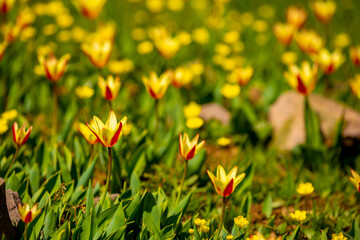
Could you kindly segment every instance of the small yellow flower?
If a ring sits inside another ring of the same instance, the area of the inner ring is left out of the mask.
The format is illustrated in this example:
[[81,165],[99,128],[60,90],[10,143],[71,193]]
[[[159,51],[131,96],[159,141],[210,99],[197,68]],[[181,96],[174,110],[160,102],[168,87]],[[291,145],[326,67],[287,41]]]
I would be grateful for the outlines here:
[[217,193],[221,196],[226,197],[230,195],[235,189],[238,184],[244,179],[245,175],[245,173],[239,174],[241,175],[236,176],[237,172],[237,166],[233,167],[227,175],[224,169],[220,164],[219,166],[218,164],[216,178],[208,169],[207,172],[209,177],[212,182],[215,189]]
[[181,31],[183,32],[178,33],[176,36],[177,41],[182,45],[189,45],[192,41],[191,35],[187,32],[185,31]]
[[[88,143],[92,145],[97,143],[99,141],[95,134],[90,130],[88,126],[82,123],[79,123],[79,125],[78,129],[79,133],[83,136]],[[93,119],[92,118],[89,125],[95,128],[95,123]]]
[[290,216],[293,220],[298,221],[300,222],[305,220],[306,218],[306,211],[303,211],[297,210],[293,213],[290,213]]
[[74,19],[71,15],[67,14],[61,14],[56,17],[56,21],[57,25],[61,28],[68,28],[73,24],[74,20]]
[[130,134],[132,128],[132,124],[131,123],[127,123],[127,125],[126,123],[122,130],[121,134],[123,134],[125,136]]
[[87,99],[93,96],[94,94],[94,89],[86,85],[82,86],[79,86],[75,88],[75,94],[81,99]]
[[22,206],[19,202],[18,208],[21,219],[25,224],[27,224],[34,220],[41,212],[42,211],[37,209],[37,204],[35,204],[31,209],[28,203],[26,203],[23,205]]
[[139,54],[144,55],[152,52],[154,48],[153,44],[149,41],[146,41],[139,43],[137,47],[137,50]]
[[304,9],[293,6],[291,6],[287,9],[286,14],[287,23],[293,26],[297,29],[301,28],[304,25],[307,18],[307,14],[305,10]]
[[186,127],[187,127],[191,129],[197,129],[201,127],[204,123],[204,120],[198,117],[191,117],[186,120]]
[[252,29],[253,27],[254,31],[261,33],[262,32],[266,32],[268,29],[268,23],[266,21],[262,20],[257,20],[252,24]]
[[0,134],[2,134],[8,131],[8,124],[6,119],[0,118]]
[[289,51],[287,51],[282,54],[281,59],[282,63],[289,66],[290,65],[294,64],[296,62],[297,58],[297,56],[295,52]]
[[360,192],[360,178],[359,174],[352,169],[351,168],[351,172],[353,177],[349,177],[349,179],[355,187],[357,190],[358,191]]
[[149,78],[144,76],[143,75],[142,80],[150,96],[156,99],[160,99],[164,96],[171,81],[171,73],[168,71],[160,75],[160,77],[153,71],[152,71]]
[[111,75],[109,75],[106,79],[106,80],[101,76],[99,76],[98,81],[98,85],[101,91],[102,96],[107,100],[109,101],[113,101],[117,96],[120,88],[121,86],[120,78],[121,77],[117,76],[115,78]]
[[108,67],[110,72],[114,74],[123,74],[128,73],[133,71],[135,67],[133,61],[132,61],[129,59],[122,59],[124,60],[116,61],[109,61]]
[[145,39],[146,37],[146,33],[144,29],[142,28],[135,28],[131,31],[131,35],[133,39],[137,41],[141,41]]
[[187,133],[184,133],[182,136],[180,133],[179,138],[179,143],[180,155],[187,161],[191,160],[198,152],[198,151],[202,149],[205,143],[205,140],[204,140],[199,143],[198,142],[199,138],[199,134],[198,134],[190,141],[189,137],[188,137]]
[[314,3],[313,1],[312,7],[318,20],[326,24],[330,22],[336,10],[336,5],[334,1],[315,1]]
[[9,121],[13,120],[17,117],[18,113],[14,108],[13,110],[9,110],[5,112],[4,111],[1,115],[1,118],[6,120]]
[[336,35],[334,41],[334,45],[336,48],[340,48],[341,49],[346,47],[350,45],[351,41],[351,40],[348,34],[344,33],[341,33]]
[[58,29],[57,25],[55,24],[47,24],[47,26],[46,24],[42,30],[42,33],[46,36],[50,36],[56,33]]
[[197,218],[194,220],[194,224],[197,226],[207,225],[206,224],[206,220],[205,219]]
[[195,62],[191,64],[190,63],[189,67],[193,73],[193,74],[197,76],[201,75],[204,71],[204,65],[202,63],[198,62]]
[[224,84],[220,91],[223,96],[227,98],[234,98],[240,94],[240,86],[236,84]]
[[125,124],[127,120],[127,118],[125,115],[118,124],[115,113],[112,111],[110,111],[109,115],[105,124],[96,116],[93,117],[94,124],[87,124],[88,128],[94,133],[102,145],[106,147],[111,147],[115,145],[117,143],[121,133],[122,129],[122,128]]
[[208,43],[209,39],[209,33],[207,29],[205,28],[197,28],[199,29],[195,29],[192,34],[193,40],[197,43],[203,45],[207,43]]
[[314,190],[314,189],[313,185],[309,182],[305,182],[307,183],[300,183],[297,189],[297,192],[302,195],[307,195],[311,194]]
[[194,229],[190,228],[189,230],[189,234],[194,234]]
[[231,53],[231,49],[228,45],[221,43],[219,43],[215,45],[215,52],[220,55],[225,56],[229,55]]
[[201,105],[198,105],[198,104],[194,102],[191,102],[183,108],[183,111],[186,118],[197,117],[200,115],[202,109]]
[[246,217],[245,219],[243,216],[239,216],[235,218],[234,217],[234,222],[238,227],[243,228],[249,224],[249,222]]
[[149,11],[153,13],[158,13],[162,11],[165,4],[164,0],[146,0],[146,6]]
[[208,232],[210,228],[209,227],[205,225],[201,225],[200,228],[200,232],[208,233],[206,232]]
[[217,144],[223,147],[230,145],[231,141],[231,139],[224,137],[220,137],[222,138],[217,139]]
[[332,234],[332,236],[331,240],[347,240],[348,238],[343,236],[343,233],[342,232],[338,234]]
[[223,41],[228,44],[233,44],[239,40],[240,36],[239,32],[237,31],[232,31],[225,33],[225,35],[223,37]]
[[226,238],[228,240],[233,240],[234,238],[234,236],[232,235],[227,235]]
[[181,11],[184,7],[184,0],[167,0],[167,6],[169,10],[174,11]]

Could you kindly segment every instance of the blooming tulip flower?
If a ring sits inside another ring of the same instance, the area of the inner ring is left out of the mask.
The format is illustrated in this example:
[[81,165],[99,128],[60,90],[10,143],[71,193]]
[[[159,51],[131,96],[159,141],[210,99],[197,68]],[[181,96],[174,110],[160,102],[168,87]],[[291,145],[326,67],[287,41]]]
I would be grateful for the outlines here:
[[[78,129],[79,133],[83,136],[88,143],[92,145],[97,143],[99,140],[95,134],[90,130],[88,126],[82,123],[80,123]],[[94,120],[92,119],[89,124],[92,128],[96,128]]]
[[50,81],[55,82],[59,80],[63,75],[66,69],[71,56],[68,54],[63,55],[59,60],[55,57],[53,53],[51,53],[47,56],[41,55],[39,57],[39,61],[40,63],[44,68],[46,76]]
[[142,80],[146,88],[146,89],[151,96],[152,97],[156,99],[161,99],[164,95],[171,81],[171,73],[168,71],[164,73],[159,77],[157,75],[154,71],[152,71],[149,78],[144,76],[143,76]]
[[288,45],[290,44],[293,38],[294,33],[295,29],[292,25],[288,24],[276,23],[273,30],[275,35],[275,36],[280,43],[287,46]]
[[316,16],[319,21],[326,24],[330,22],[336,10],[336,6],[335,2],[331,1],[316,1],[314,2],[313,2],[312,6]]
[[360,44],[359,46],[353,47],[351,47],[349,51],[350,53],[350,58],[352,62],[355,66],[360,66]]
[[77,3],[79,7],[81,12],[86,18],[90,19],[94,19],[98,17],[98,16],[101,12],[103,7],[106,2],[106,0],[90,0],[92,1],[84,0],[78,0]]
[[286,11],[286,15],[287,23],[298,29],[299,29],[304,25],[307,18],[307,14],[305,10],[301,8],[293,6],[290,6]]
[[360,98],[360,74],[356,74],[354,78],[350,80],[350,87],[352,91],[354,94],[355,95],[359,98]]
[[28,130],[25,130],[25,125],[24,123],[20,129],[19,130],[17,122],[14,122],[12,130],[13,130],[13,139],[16,145],[18,146],[22,145],[26,143],[28,139],[32,129],[32,125]]
[[88,128],[93,132],[103,146],[107,147],[111,147],[115,145],[117,142],[120,136],[123,125],[127,122],[127,118],[125,115],[118,124],[115,113],[112,111],[110,111],[109,115],[105,124],[96,116],[93,117],[94,124],[87,124]]
[[189,84],[192,80],[194,75],[190,68],[186,67],[179,67],[173,72],[172,77],[172,83],[174,87],[179,88],[180,88],[185,85]]
[[331,53],[326,49],[321,49],[318,54],[314,56],[314,60],[320,65],[320,67],[324,73],[329,74],[330,74],[336,71],[338,68],[345,60],[344,56],[343,56],[339,50],[336,50],[332,53]]
[[7,47],[7,42],[6,41],[2,41],[4,42],[0,43],[0,61],[1,61],[5,53],[5,51]]
[[190,140],[187,133],[184,133],[182,136],[180,133],[179,138],[179,143],[180,155],[187,161],[191,160],[205,144],[205,140],[204,140],[199,143],[198,142],[199,138],[199,134],[197,134],[190,142]]
[[360,177],[358,173],[351,169],[351,172],[353,177],[349,177],[349,179],[353,184],[357,190],[358,191],[360,192]]
[[0,0],[0,12],[3,14],[5,14],[10,11],[14,4],[15,0]]
[[28,203],[26,203],[23,205],[19,204],[18,207],[19,212],[21,220],[26,224],[27,224],[33,221],[41,212],[42,211],[37,209],[37,204],[35,204],[31,209]]
[[155,47],[161,56],[166,59],[169,59],[175,56],[180,47],[180,42],[175,38],[168,37],[164,38],[156,39],[154,42]]
[[234,70],[229,76],[229,82],[233,83],[237,83],[241,86],[244,86],[248,84],[253,75],[254,70],[251,66],[247,66],[249,67],[235,68]]
[[216,178],[208,169],[207,172],[209,177],[212,182],[214,187],[216,191],[220,196],[227,197],[232,193],[240,182],[244,179],[245,175],[245,173],[239,174],[241,175],[236,176],[237,172],[237,166],[233,167],[227,175],[224,169],[220,164],[219,166],[218,164]]
[[302,51],[309,54],[316,54],[323,46],[323,41],[319,35],[315,32],[313,31],[303,30],[298,33],[297,34],[295,37],[296,42],[300,49]]
[[98,85],[101,91],[102,96],[109,101],[111,101],[115,99],[118,94],[121,84],[120,79],[118,76],[114,78],[112,75],[109,75],[106,80],[101,76],[99,76]]
[[315,64],[312,68],[309,62],[306,61],[302,63],[301,68],[293,64],[289,66],[289,72],[285,72],[284,76],[287,80],[290,86],[295,89],[300,93],[304,95],[308,95],[314,90],[316,82],[318,68],[319,67]]
[[100,68],[102,68],[108,63],[112,49],[112,42],[109,40],[102,41],[98,40],[95,40],[90,42],[84,43],[81,46],[81,48],[84,53],[89,59],[95,67]]

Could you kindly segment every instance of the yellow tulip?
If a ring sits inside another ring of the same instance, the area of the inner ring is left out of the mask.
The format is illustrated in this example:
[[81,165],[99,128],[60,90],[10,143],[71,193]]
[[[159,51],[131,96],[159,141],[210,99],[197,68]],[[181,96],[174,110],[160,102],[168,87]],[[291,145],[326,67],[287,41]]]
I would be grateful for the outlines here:
[[93,132],[103,146],[107,147],[111,147],[115,145],[117,142],[120,136],[123,125],[125,125],[127,120],[126,116],[122,118],[122,119],[118,124],[117,119],[115,113],[112,111],[110,111],[109,115],[105,124],[96,116],[93,117],[94,124],[93,125],[89,124],[87,124],[88,128]]
[[40,55],[39,57],[39,61],[40,63],[43,67],[45,71],[46,76],[50,81],[55,82],[59,80],[63,75],[64,74],[71,56],[68,54],[63,55],[59,60],[55,57],[53,53],[50,53],[50,54],[46,56],[44,55]]
[[286,11],[286,15],[287,23],[293,26],[298,29],[302,27],[304,25],[307,18],[307,14],[305,10],[301,8],[293,6],[290,6]]
[[198,142],[199,138],[199,134],[198,134],[190,141],[189,137],[188,137],[187,133],[184,133],[182,136],[180,133],[179,138],[179,143],[180,155],[187,161],[191,160],[205,144],[205,140],[204,140],[199,143]]
[[318,67],[317,65],[311,66],[309,62],[306,61],[302,63],[301,68],[293,64],[288,67],[289,71],[284,73],[284,75],[287,81],[291,87],[295,89],[300,93],[304,95],[309,95],[314,89],[316,84]]
[[117,97],[121,84],[119,76],[115,77],[115,78],[111,75],[109,75],[106,80],[101,76],[99,76],[98,85],[101,91],[102,96],[109,101],[111,101],[115,99]]
[[352,169],[351,168],[351,172],[353,177],[349,177],[349,179],[355,187],[357,190],[358,191],[360,192],[360,178],[359,174]]
[[156,39],[154,42],[155,47],[161,56],[166,59],[169,59],[175,56],[175,55],[178,51],[180,47],[180,42],[175,38],[168,37],[164,38]]
[[324,73],[329,74],[334,73],[345,60],[345,59],[340,50],[336,50],[332,53],[331,53],[326,49],[321,49],[318,53],[318,54],[313,57],[315,61],[319,64],[321,68]]
[[12,8],[15,2],[15,0],[0,0],[0,12],[3,14],[5,14],[9,12]]
[[295,30],[293,26],[289,24],[276,23],[273,30],[276,38],[281,44],[286,45],[286,46],[290,44],[293,38],[293,37]]
[[28,203],[26,203],[23,205],[22,206],[19,202],[18,208],[21,220],[26,224],[27,224],[34,220],[41,212],[42,211],[37,209],[37,204],[35,204],[31,209]]
[[218,165],[216,177],[208,169],[207,172],[209,177],[212,182],[215,189],[217,193],[221,196],[226,197],[230,195],[235,189],[240,182],[244,179],[245,175],[245,173],[239,174],[241,175],[236,176],[237,172],[237,166],[233,167],[228,174],[227,174],[222,166]]
[[336,10],[336,6],[335,2],[331,1],[315,1],[314,3],[313,1],[312,7],[318,20],[326,24],[330,22]]
[[13,139],[16,145],[20,146],[26,143],[30,135],[32,129],[32,125],[28,130],[25,130],[25,122],[19,130],[17,122],[14,122],[12,130],[13,132]]
[[90,0],[92,1],[84,0],[78,0],[77,3],[78,6],[81,12],[86,18],[91,19],[95,19],[100,13],[103,7],[106,2],[106,0]]
[[251,66],[247,66],[249,67],[245,67],[235,68],[234,71],[230,74],[229,79],[229,81],[232,83],[237,83],[241,86],[243,86],[247,85],[251,78],[252,78],[254,70]]
[[108,63],[112,49],[112,42],[109,40],[102,41],[100,40],[94,40],[89,42],[81,44],[81,48],[85,55],[87,56],[94,66],[98,68],[102,68]]
[[360,74],[356,74],[354,78],[350,80],[350,87],[354,95],[356,95],[359,99],[360,97]]
[[[83,136],[88,143],[92,145],[97,143],[99,141],[96,135],[90,130],[88,126],[82,123],[80,123],[78,129],[79,133]],[[93,127],[91,128],[95,128],[95,123],[93,119],[92,118],[89,125]]]
[[187,67],[179,67],[173,72],[172,77],[172,82],[173,86],[177,88],[181,88],[183,86],[188,84],[192,81],[193,77],[193,73],[191,69]]
[[0,43],[0,61],[1,61],[5,53],[5,51],[7,47],[8,43],[6,41],[2,41],[4,42]]
[[295,38],[296,42],[300,49],[302,51],[309,54],[316,54],[323,46],[323,41],[319,35],[315,32],[310,30],[303,30],[296,34]]
[[166,92],[171,80],[171,72],[168,71],[163,73],[159,78],[156,73],[152,71],[149,78],[144,76],[143,75],[142,80],[150,96],[156,99],[161,99],[164,95]]

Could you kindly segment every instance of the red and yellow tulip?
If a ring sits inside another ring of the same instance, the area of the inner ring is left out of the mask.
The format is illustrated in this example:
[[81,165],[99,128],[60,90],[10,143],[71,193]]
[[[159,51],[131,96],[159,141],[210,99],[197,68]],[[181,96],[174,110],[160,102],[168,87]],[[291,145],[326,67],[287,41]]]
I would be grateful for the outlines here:
[[287,22],[290,26],[291,25],[297,29],[298,29],[302,28],[305,23],[306,20],[308,15],[304,9],[294,6],[290,6],[286,11],[286,16]]
[[180,88],[188,84],[192,81],[194,75],[192,71],[189,67],[179,67],[173,72],[172,76],[171,81],[172,79],[172,85],[177,88]]
[[315,32],[311,30],[303,30],[296,34],[295,38],[296,42],[300,49],[302,51],[308,54],[316,54],[323,46],[323,41],[321,37]]
[[355,66],[360,66],[360,45],[355,47],[354,46],[350,48],[349,53],[350,51],[350,58],[352,62]]
[[240,182],[244,179],[245,175],[245,173],[239,174],[241,175],[236,176],[237,172],[237,166],[233,167],[227,175],[224,169],[221,165],[217,165],[217,173],[215,178],[214,174],[207,170],[208,175],[211,180],[216,191],[220,196],[226,197],[230,195],[235,189]]
[[354,78],[350,80],[350,86],[351,90],[355,96],[359,98],[360,100],[360,74],[356,74]]
[[81,44],[81,48],[84,53],[89,59],[95,67],[99,68],[103,68],[108,62],[112,51],[112,41],[108,40],[103,41],[95,39],[95,40]]
[[78,6],[81,12],[86,18],[90,19],[94,19],[98,17],[98,16],[101,12],[103,7],[106,2],[106,0],[90,0],[92,1],[84,0],[78,0],[77,3]]
[[273,30],[275,35],[275,36],[280,43],[287,46],[288,45],[290,44],[293,38],[294,33],[295,31],[295,27],[294,29],[293,25],[288,24],[276,23]]
[[199,134],[198,134],[190,141],[189,137],[188,137],[187,133],[184,133],[182,136],[180,133],[179,138],[179,143],[180,155],[187,161],[191,160],[198,152],[200,150],[201,150],[205,143],[205,140],[204,140],[199,143],[198,142],[199,138]]
[[41,212],[42,211],[37,209],[37,204],[35,204],[31,209],[28,203],[26,203],[23,205],[22,206],[19,202],[18,207],[18,208],[21,220],[26,224],[27,224],[33,221]]
[[6,41],[2,41],[4,42],[0,43],[0,62],[4,56],[6,48],[7,48],[7,44],[8,45]]
[[248,84],[252,77],[254,72],[254,69],[250,66],[246,66],[248,67],[243,67],[235,68],[234,70],[229,76],[228,80],[232,83],[237,83],[241,86],[244,86]]
[[166,59],[169,59],[175,56],[175,55],[178,51],[181,45],[179,41],[175,38],[168,37],[164,38],[160,38],[155,40],[154,43],[155,47],[161,56]]
[[302,63],[301,68],[293,64],[289,66],[289,71],[284,73],[284,75],[287,81],[291,87],[295,89],[300,93],[304,95],[309,95],[314,89],[316,84],[318,68],[317,64],[315,64],[312,68],[309,62],[306,61]]
[[330,22],[336,10],[336,5],[334,1],[315,1],[314,3],[313,1],[312,7],[318,20],[321,22],[326,24]]
[[16,145],[20,146],[26,143],[30,135],[32,129],[32,125],[28,130],[25,129],[25,125],[24,123],[20,129],[19,130],[17,122],[14,122],[12,129],[13,135],[13,139]]
[[152,71],[149,78],[144,76],[143,75],[142,80],[150,96],[156,99],[160,99],[164,96],[171,81],[171,75],[172,75],[170,71],[165,72],[158,77],[158,75],[153,71]]
[[[92,145],[97,143],[99,140],[95,134],[90,130],[88,126],[82,123],[80,123],[78,129],[79,133],[83,136],[88,143]],[[93,119],[92,119],[89,124],[92,128],[95,128],[95,123]]]
[[40,55],[39,57],[39,61],[40,63],[44,68],[46,76],[50,81],[55,82],[59,80],[63,75],[64,74],[71,56],[68,54],[63,55],[58,61],[57,57],[52,53],[50,53],[50,54],[46,56],[44,55]]
[[330,74],[334,73],[345,60],[345,59],[340,50],[336,50],[332,53],[331,53],[326,49],[321,49],[314,57],[315,62],[317,62],[324,73],[329,74]]
[[3,14],[5,14],[10,11],[13,6],[15,2],[15,0],[0,0],[0,12]]
[[101,91],[102,96],[109,101],[110,101],[114,100],[117,96],[121,85],[120,78],[121,77],[117,76],[115,78],[111,75],[109,75],[106,79],[106,80],[101,76],[99,76],[98,85]]
[[89,124],[87,124],[88,127],[94,134],[98,139],[103,146],[107,147],[111,147],[115,145],[118,141],[119,138],[121,134],[122,127],[126,124],[127,118],[126,116],[123,117],[120,122],[117,122],[116,114],[112,111],[110,111],[109,115],[105,124],[96,116],[93,117],[94,124],[93,125]]

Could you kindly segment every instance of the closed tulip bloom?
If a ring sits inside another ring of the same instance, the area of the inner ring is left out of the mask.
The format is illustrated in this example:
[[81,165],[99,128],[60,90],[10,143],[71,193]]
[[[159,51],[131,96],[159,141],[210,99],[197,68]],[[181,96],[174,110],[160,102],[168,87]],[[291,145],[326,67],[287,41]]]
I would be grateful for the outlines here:
[[13,139],[16,145],[20,146],[26,143],[28,139],[32,129],[32,125],[28,130],[25,129],[25,125],[24,123],[20,129],[19,130],[17,122],[14,122],[12,130],[13,132]]
[[87,124],[88,128],[93,132],[103,146],[107,147],[111,147],[115,145],[117,142],[120,136],[123,125],[125,125],[127,120],[127,118],[125,115],[118,124],[116,116],[113,111],[110,111],[109,115],[105,124],[96,116],[93,117],[94,124],[93,125],[89,124]]
[[244,86],[248,84],[252,77],[254,72],[254,69],[250,66],[245,67],[235,68],[234,70],[230,75],[228,80],[232,83],[237,83],[241,86]]
[[0,0],[0,12],[3,14],[5,14],[10,11],[14,4],[15,0]]
[[240,182],[244,179],[245,175],[245,173],[239,174],[241,175],[236,176],[237,172],[237,166],[233,167],[228,174],[227,174],[222,166],[218,165],[216,177],[215,178],[214,174],[207,170],[208,175],[211,180],[216,191],[220,196],[226,197],[230,195],[235,189]]
[[152,97],[156,99],[160,99],[164,96],[171,81],[171,72],[168,71],[164,73],[159,77],[157,75],[154,71],[152,71],[149,78],[144,76],[143,76],[142,80],[146,88],[146,89],[151,96]]
[[109,101],[110,101],[114,100],[117,96],[121,85],[120,79],[117,75],[115,78],[111,75],[109,75],[106,80],[101,76],[99,76],[98,85],[101,91],[102,96]]
[[[82,123],[80,123],[78,129],[79,133],[83,136],[88,143],[92,145],[95,144],[99,141],[96,135],[90,130],[88,126]],[[95,123],[93,119],[92,118],[89,125],[93,128],[95,128]]]
[[352,169],[351,168],[351,172],[353,177],[349,177],[349,179],[352,183],[355,186],[356,190],[360,192],[360,178],[359,174]]
[[78,0],[77,2],[81,12],[86,18],[90,19],[94,19],[98,17],[98,16],[101,12],[103,7],[106,2],[106,0]]
[[289,71],[284,74],[285,77],[290,86],[296,90],[300,93],[304,95],[309,95],[314,89],[316,84],[318,67],[316,63],[312,68],[309,62],[306,61],[302,63],[301,68],[293,64],[289,66]]
[[359,46],[353,47],[351,47],[349,51],[350,51],[350,58],[352,62],[355,66],[360,66],[360,44]]
[[84,53],[89,59],[95,67],[100,68],[102,68],[108,63],[112,49],[112,41],[108,40],[103,41],[97,40],[85,43],[82,44],[81,48]]
[[26,203],[23,205],[22,206],[19,202],[18,208],[21,220],[26,224],[27,224],[33,221],[41,212],[42,211],[37,209],[37,204],[35,204],[31,209],[28,203]]
[[164,38],[156,39],[154,42],[155,47],[161,56],[166,59],[169,59],[175,56],[180,47],[181,46],[179,41],[175,38],[168,37]]
[[187,133],[184,133],[182,136],[180,133],[179,138],[179,143],[180,155],[187,161],[191,160],[205,144],[205,140],[204,140],[199,143],[198,142],[199,138],[199,134],[198,134],[190,141],[189,137],[188,137]]
[[321,49],[318,54],[314,56],[314,60],[318,63],[323,72],[327,74],[331,74],[334,73],[345,60],[345,59],[340,50],[336,50],[332,53],[331,53],[326,49]]
[[297,44],[301,51],[302,51],[308,54],[316,54],[323,46],[323,41],[321,37],[315,32],[310,30],[311,31],[305,30],[303,30],[296,34],[296,35],[295,39]]
[[287,46],[288,45],[291,43],[295,30],[295,29],[292,25],[288,24],[276,23],[273,30],[275,35],[275,36],[280,43]]
[[354,95],[357,96],[360,100],[360,74],[356,74],[354,78],[350,80],[350,87]]
[[314,2],[313,2],[312,6],[316,16],[319,21],[326,24],[330,22],[336,10],[336,6],[335,2],[331,1],[316,1]]
[[63,55],[59,60],[55,57],[53,53],[50,53],[50,54],[46,56],[44,55],[40,55],[39,57],[39,61],[40,63],[44,68],[46,76],[50,81],[55,82],[59,80],[63,75],[66,69],[71,56],[68,54]]
[[192,80],[194,75],[190,68],[186,67],[179,67],[173,72],[172,77],[172,83],[174,87],[179,88],[180,88],[185,85],[189,84]]
[[306,20],[308,15],[307,14],[305,10],[301,8],[293,6],[291,6],[287,9],[286,14],[287,23],[298,29],[302,28],[305,23]]

